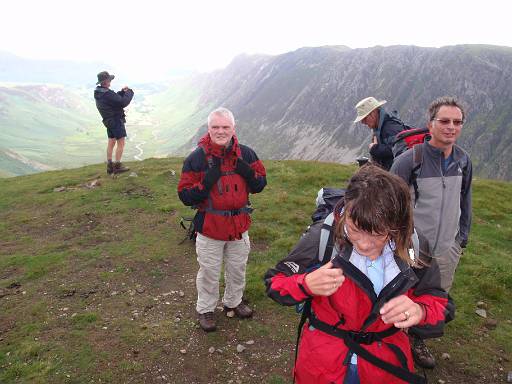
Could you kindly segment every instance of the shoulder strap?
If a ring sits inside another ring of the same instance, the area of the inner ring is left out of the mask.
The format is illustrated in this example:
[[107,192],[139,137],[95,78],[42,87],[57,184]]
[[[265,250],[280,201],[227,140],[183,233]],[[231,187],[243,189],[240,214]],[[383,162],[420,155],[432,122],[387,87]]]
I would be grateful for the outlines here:
[[374,135],[377,139],[377,142],[381,144],[381,140],[380,136],[384,120],[384,116],[386,113],[383,107],[380,107],[378,108],[379,112],[379,120],[377,128],[374,131]]
[[[458,160],[458,164],[461,168],[464,173],[464,170],[467,166],[468,162],[468,158],[467,154],[463,153],[465,154]],[[454,148],[455,150],[455,147]]]
[[420,255],[420,243],[418,234],[415,227],[414,227],[413,231],[412,238],[411,236],[412,247],[409,251],[409,256],[412,261],[412,262],[416,262],[416,259],[419,259]]
[[422,144],[416,145],[412,147],[413,153],[413,165],[411,173],[411,182],[413,186],[414,190],[415,196],[414,206],[416,206],[417,201],[419,198],[419,193],[417,181],[417,178],[420,172],[423,159],[423,146],[426,144]]
[[207,163],[208,168],[212,168],[214,165],[212,156],[208,155],[208,154],[203,146],[199,146],[201,149],[205,157],[205,159]]
[[333,222],[334,224],[334,213],[332,212],[325,218],[321,228],[320,237],[319,247],[318,254],[318,259],[321,265],[326,263],[331,260],[334,249]]
[[[204,154],[206,162],[207,162],[207,167],[210,169],[214,167],[214,165],[213,156],[212,156],[208,154],[203,146],[200,146]],[[223,193],[223,189],[221,180],[220,177],[217,181],[217,188],[220,195],[224,194]],[[213,209],[210,193],[208,196],[209,206],[210,209]]]

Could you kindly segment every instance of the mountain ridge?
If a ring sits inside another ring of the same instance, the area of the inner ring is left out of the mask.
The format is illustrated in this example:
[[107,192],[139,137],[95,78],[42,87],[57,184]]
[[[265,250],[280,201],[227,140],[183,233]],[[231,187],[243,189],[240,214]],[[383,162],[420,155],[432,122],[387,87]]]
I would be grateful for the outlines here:
[[[352,124],[355,114],[354,105],[361,99],[370,95],[387,101],[386,110],[398,110],[404,122],[412,126],[426,126],[426,108],[435,97],[456,94],[467,106],[467,122],[458,143],[471,154],[476,176],[512,180],[512,112],[509,106],[512,99],[512,47],[477,45],[460,45],[437,48],[402,45],[354,49],[344,46],[305,47],[279,55],[237,55],[225,69],[190,76],[170,83],[141,84],[136,87],[135,107],[128,118],[128,131],[132,138],[144,143],[143,157],[187,154],[195,146],[199,137],[206,132],[206,119],[209,112],[219,106],[229,107],[235,114],[239,139],[253,147],[263,159],[300,159],[349,163],[360,155],[366,154],[371,132],[360,124]],[[3,147],[24,156],[28,160],[54,167],[59,165],[74,166],[98,161],[104,157],[104,129],[96,112],[90,89],[68,85],[34,84],[26,83],[0,87],[0,132]],[[32,172],[23,164],[12,164],[13,157],[3,156],[0,166],[3,175]],[[133,142],[126,147],[131,156],[138,152]],[[70,151],[60,154],[60,149],[69,147]],[[87,73],[89,83],[91,74]]]
[[[404,121],[412,126],[425,126],[427,106],[438,96],[455,95],[466,105],[467,122],[458,143],[471,154],[476,174],[480,176],[510,180],[512,176],[512,115],[508,106],[512,97],[512,48],[481,45],[461,45],[433,48],[397,45],[393,46],[339,50],[328,47],[303,48],[277,56],[238,56],[223,70],[196,79],[201,90],[197,110],[210,106],[224,106],[233,110],[238,122],[238,134],[241,140],[253,146],[264,158],[279,159],[300,159],[350,162],[359,154],[365,154],[371,131],[361,125],[352,125],[355,114],[354,106],[359,100],[370,95],[387,100],[386,109],[399,111]],[[181,147],[180,153],[186,153],[194,146],[199,136],[206,131],[203,123],[195,136]]]

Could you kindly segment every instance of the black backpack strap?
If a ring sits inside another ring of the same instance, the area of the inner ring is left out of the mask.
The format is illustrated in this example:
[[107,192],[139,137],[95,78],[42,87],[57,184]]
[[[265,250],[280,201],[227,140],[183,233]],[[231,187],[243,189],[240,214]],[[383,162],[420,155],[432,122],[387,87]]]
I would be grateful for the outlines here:
[[[344,330],[332,325],[326,323],[318,319],[309,310],[309,322],[314,328],[330,335],[344,340],[345,344],[349,350],[349,356],[354,353],[368,362],[408,383],[415,384],[426,384],[427,382],[425,378],[414,373],[408,370],[407,365],[407,359],[402,350],[393,344],[383,341],[383,339],[396,333],[402,330],[394,327],[380,332],[357,332]],[[364,344],[368,345],[381,340],[395,354],[401,365],[397,366],[381,359],[363,348],[360,344]]]
[[413,152],[413,165],[411,173],[411,184],[413,185],[415,197],[414,205],[415,207],[419,197],[419,191],[417,182],[417,178],[420,172],[423,159],[423,144],[418,144],[420,145],[416,145],[412,148]]
[[[348,348],[355,353],[360,357],[374,365],[379,368],[389,373],[400,379],[412,384],[426,384],[427,382],[425,378],[414,373],[405,368],[394,365],[383,360],[372,354],[362,347],[356,342],[349,338],[345,338],[345,342]],[[386,345],[391,346],[392,344],[386,343]],[[392,348],[390,349],[394,351],[396,349]]]
[[[194,218],[182,217],[181,216],[180,222],[180,226],[186,231],[186,235],[178,244],[180,245],[186,241],[188,239],[193,240],[195,236]],[[188,226],[185,225],[185,222],[189,222]]]

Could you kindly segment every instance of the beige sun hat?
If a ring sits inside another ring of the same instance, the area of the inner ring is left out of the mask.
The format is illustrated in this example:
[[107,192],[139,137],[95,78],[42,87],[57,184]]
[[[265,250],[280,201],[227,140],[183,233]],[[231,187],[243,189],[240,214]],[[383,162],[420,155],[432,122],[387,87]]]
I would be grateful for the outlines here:
[[362,120],[367,116],[374,110],[379,107],[383,105],[388,101],[384,100],[380,101],[372,97],[367,97],[356,104],[355,108],[357,112],[357,116],[353,123],[360,122]]

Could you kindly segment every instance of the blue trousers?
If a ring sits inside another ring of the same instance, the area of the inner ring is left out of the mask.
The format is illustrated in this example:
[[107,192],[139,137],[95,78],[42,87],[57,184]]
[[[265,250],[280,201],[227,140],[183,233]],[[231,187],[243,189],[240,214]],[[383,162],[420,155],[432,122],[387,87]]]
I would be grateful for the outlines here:
[[357,366],[358,365],[349,363],[347,366],[347,371],[346,376],[344,382],[344,384],[360,384],[360,382],[357,370]]

